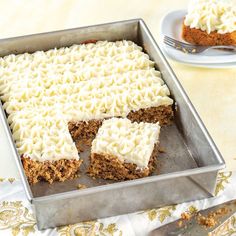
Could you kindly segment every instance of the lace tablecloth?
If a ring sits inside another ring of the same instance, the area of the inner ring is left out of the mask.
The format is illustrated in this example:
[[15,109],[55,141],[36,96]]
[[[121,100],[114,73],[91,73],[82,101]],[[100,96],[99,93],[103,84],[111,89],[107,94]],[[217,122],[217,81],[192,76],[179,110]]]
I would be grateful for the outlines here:
[[[12,235],[16,236],[20,235],[25,236],[31,235],[54,236],[90,236],[94,235],[111,236],[145,236],[157,227],[180,218],[182,212],[194,212],[236,198],[236,172],[223,172],[218,175],[216,191],[216,197],[203,200],[190,202],[177,205],[166,206],[162,208],[143,211],[125,215],[112,217],[104,219],[99,219],[95,221],[86,222],[42,231],[38,231],[30,203],[27,201],[21,181],[13,178],[5,179],[0,179],[0,235],[3,236]],[[231,218],[231,224],[227,226],[225,232],[221,236],[236,236],[236,213],[235,216]]]

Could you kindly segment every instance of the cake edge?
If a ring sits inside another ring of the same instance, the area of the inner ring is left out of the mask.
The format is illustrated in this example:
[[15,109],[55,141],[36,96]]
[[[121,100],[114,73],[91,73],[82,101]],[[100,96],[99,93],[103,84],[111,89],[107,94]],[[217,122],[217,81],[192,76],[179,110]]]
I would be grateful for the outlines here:
[[191,28],[190,26],[186,26],[183,22],[182,27],[182,38],[186,41],[192,44],[200,45],[205,46],[227,45],[229,46],[236,45],[236,31],[234,31],[231,33],[220,34],[216,31],[212,32],[209,34],[205,31],[200,30],[202,29]]
[[22,164],[29,183],[32,185],[37,183],[43,180],[48,182],[51,184],[55,181],[63,182],[66,180],[74,179],[74,178],[78,177],[78,174],[81,163],[82,164],[83,160],[71,159],[63,159],[52,161],[47,161],[39,162],[41,161],[32,160],[30,157],[24,156],[22,154],[21,158]]
[[[102,124],[103,118],[102,120],[98,120],[92,119],[94,120],[84,121],[71,121],[68,123],[68,127],[73,140],[75,143],[79,153],[85,150],[86,148],[91,147],[92,142],[96,135],[98,131],[98,130]],[[160,126],[173,124],[172,123],[174,118],[174,112],[171,104],[167,106],[162,105],[162,106],[146,108],[144,109],[140,109],[137,111],[132,111],[128,114],[127,118],[133,122],[140,122],[155,123],[159,122]]]
[[88,169],[88,173],[91,177],[112,180],[129,180],[146,177],[152,174],[156,166],[156,162],[158,153],[159,141],[155,143],[152,153],[149,160],[148,167],[143,169],[137,168],[137,165],[133,163],[128,163],[120,161],[119,158],[113,155],[107,154],[106,153],[102,154],[95,153],[91,153],[90,158],[90,165]]
[[[21,159],[24,170],[28,180],[31,185],[43,180],[51,184],[55,181],[63,182],[78,177],[79,168],[83,160],[69,159],[52,160],[42,161],[34,160],[27,156],[22,155]],[[88,121],[72,121],[68,122],[68,128],[71,136],[76,145],[78,152],[82,152],[91,146],[92,142],[96,135],[101,125],[103,120],[97,120],[93,119]],[[172,123],[174,117],[174,113],[171,105],[166,106],[161,106],[148,108],[139,110],[134,112],[130,112],[127,117],[129,119],[133,122],[146,122],[153,123],[160,122],[161,125],[167,125]]]

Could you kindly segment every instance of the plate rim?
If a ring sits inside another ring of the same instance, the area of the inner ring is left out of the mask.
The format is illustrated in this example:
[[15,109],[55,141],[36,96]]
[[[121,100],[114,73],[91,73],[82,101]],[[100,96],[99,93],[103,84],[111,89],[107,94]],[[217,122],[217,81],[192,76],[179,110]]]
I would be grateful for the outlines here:
[[170,59],[183,64],[197,67],[214,68],[235,68],[236,66],[236,60],[231,62],[209,62],[211,63],[203,62],[202,63],[196,62],[197,63],[190,61],[184,60],[180,60],[180,59],[175,57],[169,53],[167,49],[165,44],[163,43],[162,39],[164,35],[163,32],[163,23],[164,21],[167,17],[168,16],[174,13],[178,13],[182,12],[183,14],[187,12],[187,9],[183,9],[183,8],[181,9],[174,10],[170,10],[164,15],[163,15],[160,21],[159,28],[160,26],[160,36],[161,34],[160,46],[164,54]]

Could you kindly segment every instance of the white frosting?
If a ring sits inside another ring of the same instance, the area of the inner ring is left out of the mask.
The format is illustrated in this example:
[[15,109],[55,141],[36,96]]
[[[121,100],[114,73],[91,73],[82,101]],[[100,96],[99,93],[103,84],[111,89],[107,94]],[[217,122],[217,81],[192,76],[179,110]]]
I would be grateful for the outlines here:
[[67,48],[53,49],[45,52],[41,51],[30,54],[10,55],[0,59],[0,93],[1,99],[4,103],[4,108],[8,114],[8,121],[13,131],[13,136],[16,142],[19,153],[40,161],[51,160],[79,158],[75,145],[68,131],[68,120],[79,120],[102,119],[107,117],[118,116],[126,117],[129,112],[153,106],[168,105],[174,103],[168,96],[170,92],[160,77],[160,73],[154,69],[154,63],[150,61],[148,55],[142,52],[142,49],[132,42],[128,41],[109,42],[103,41],[95,44],[75,45]]
[[147,168],[155,143],[157,143],[159,138],[160,128],[159,124],[146,123],[142,122],[138,123],[136,122],[132,123],[129,119],[125,118],[112,118],[110,119],[104,120],[102,125],[99,129],[95,139],[93,140],[92,145],[92,153],[103,154],[109,154],[117,157],[123,162],[136,164],[138,168]]
[[209,34],[214,31],[220,34],[230,33],[236,30],[236,8],[235,4],[231,1],[223,0],[196,0],[191,2],[188,9],[188,13],[186,16],[184,23],[186,26],[190,26],[192,28],[200,29],[207,32]]

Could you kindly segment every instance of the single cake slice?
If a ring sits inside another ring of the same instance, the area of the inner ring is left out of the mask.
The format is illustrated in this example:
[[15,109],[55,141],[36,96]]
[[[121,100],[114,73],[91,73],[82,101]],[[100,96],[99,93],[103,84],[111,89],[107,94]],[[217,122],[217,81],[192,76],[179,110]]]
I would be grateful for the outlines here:
[[160,127],[158,123],[149,123],[139,122],[141,123],[133,122],[126,118],[112,118],[103,121],[102,126],[100,127],[96,136],[92,143],[92,146],[90,160],[89,174],[94,177],[99,178],[117,180],[123,180],[141,178],[150,175],[153,171],[155,167],[155,161],[157,156],[158,150]]
[[199,0],[193,2],[189,5],[188,12],[184,20],[182,34],[183,39],[192,44],[211,46],[216,45],[236,45],[236,8],[232,1],[218,0]]

